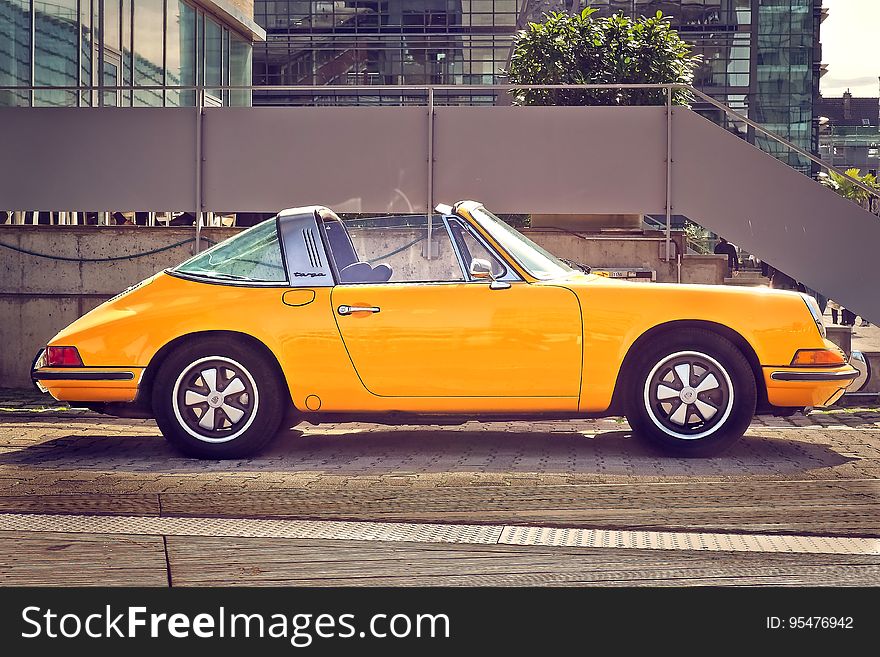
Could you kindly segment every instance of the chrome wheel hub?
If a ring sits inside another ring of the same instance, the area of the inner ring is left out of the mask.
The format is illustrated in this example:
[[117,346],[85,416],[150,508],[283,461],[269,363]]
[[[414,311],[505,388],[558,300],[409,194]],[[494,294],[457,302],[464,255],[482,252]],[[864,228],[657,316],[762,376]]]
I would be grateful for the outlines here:
[[681,401],[687,404],[693,404],[697,398],[697,394],[695,389],[689,386],[683,388],[679,396]]
[[719,362],[710,356],[701,352],[689,351],[675,353],[665,357],[653,368],[646,380],[644,392],[645,407],[653,423],[667,434],[681,439],[697,439],[709,435],[721,426],[730,414],[733,403],[733,387],[729,374]]
[[250,425],[256,413],[258,402],[256,385],[250,374],[240,363],[228,358],[216,356],[201,359],[193,363],[181,373],[176,382],[173,393],[173,406],[175,415],[183,428],[194,437],[207,442],[225,442],[238,436]]

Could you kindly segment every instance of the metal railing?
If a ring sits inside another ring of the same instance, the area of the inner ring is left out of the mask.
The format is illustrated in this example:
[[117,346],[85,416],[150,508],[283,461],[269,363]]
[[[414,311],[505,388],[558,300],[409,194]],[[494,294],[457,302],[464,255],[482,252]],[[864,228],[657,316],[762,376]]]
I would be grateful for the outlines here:
[[[243,85],[120,85],[93,87],[75,86],[0,86],[0,92],[71,91],[94,93],[96,99],[101,99],[105,91],[195,91],[195,105],[185,107],[198,107],[196,156],[201,159],[200,134],[204,107],[213,107],[206,102],[206,97],[213,92],[281,92],[322,96],[341,96],[361,94],[399,96],[403,94],[412,94],[419,98],[423,96],[428,118],[428,133],[427,204],[429,213],[433,208],[433,124],[438,98],[448,98],[476,92],[484,93],[550,90],[585,91],[614,90],[654,90],[662,92],[662,103],[666,108],[666,260],[671,258],[670,234],[672,175],[671,167],[673,91],[686,90],[695,98],[721,111],[730,119],[743,123],[770,140],[774,141],[825,170],[837,174],[871,196],[880,199],[880,191],[849,175],[843,170],[770,130],[691,85],[681,84],[644,84],[615,83],[611,84],[561,84],[539,85],[508,84],[422,85]],[[197,174],[197,208],[201,208],[201,177]],[[201,223],[201,217],[196,222],[196,250],[199,246]]]

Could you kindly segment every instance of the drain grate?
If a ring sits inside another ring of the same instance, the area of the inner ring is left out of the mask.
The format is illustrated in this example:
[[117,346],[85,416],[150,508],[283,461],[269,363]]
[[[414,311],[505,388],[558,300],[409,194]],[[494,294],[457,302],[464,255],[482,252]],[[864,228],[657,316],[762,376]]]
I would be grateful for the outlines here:
[[337,540],[437,543],[488,544],[555,547],[778,553],[812,553],[858,555],[880,555],[880,539],[824,536],[675,532],[480,525],[252,519],[73,515],[0,514],[0,531],[148,535]]

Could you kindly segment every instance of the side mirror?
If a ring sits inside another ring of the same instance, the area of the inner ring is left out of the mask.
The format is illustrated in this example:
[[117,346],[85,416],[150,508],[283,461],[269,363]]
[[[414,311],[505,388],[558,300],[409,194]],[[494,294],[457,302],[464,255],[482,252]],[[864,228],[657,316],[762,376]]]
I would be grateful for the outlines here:
[[471,261],[469,271],[470,275],[475,279],[486,280],[494,280],[491,265],[489,261],[481,258],[473,258]]
[[488,260],[479,258],[473,258],[469,269],[471,277],[478,280],[491,280],[489,287],[492,290],[497,290],[508,289],[512,286],[508,282],[495,280],[495,277],[492,271],[491,263]]

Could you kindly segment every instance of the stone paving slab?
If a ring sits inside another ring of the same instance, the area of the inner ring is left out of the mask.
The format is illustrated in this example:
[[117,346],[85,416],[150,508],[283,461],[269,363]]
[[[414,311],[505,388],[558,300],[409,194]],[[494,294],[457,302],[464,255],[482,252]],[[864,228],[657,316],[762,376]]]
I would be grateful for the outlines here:
[[626,422],[614,419],[549,422],[468,423],[457,427],[391,427],[359,423],[299,427],[282,433],[268,450],[255,458],[230,461],[203,461],[181,457],[166,444],[152,421],[117,419],[55,405],[39,411],[41,400],[0,394],[0,429],[0,512],[159,514],[445,522],[551,524],[575,526],[728,529],[880,536],[880,408],[838,409],[805,417],[755,419],[745,438],[724,455],[709,459],[682,459],[662,455],[633,437]]

